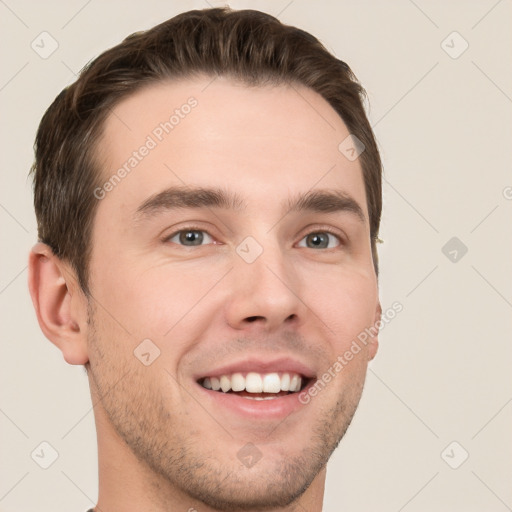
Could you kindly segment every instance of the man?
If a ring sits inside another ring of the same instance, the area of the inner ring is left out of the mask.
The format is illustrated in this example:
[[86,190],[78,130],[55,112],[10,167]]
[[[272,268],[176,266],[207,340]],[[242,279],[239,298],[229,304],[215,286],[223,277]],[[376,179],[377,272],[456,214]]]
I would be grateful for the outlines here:
[[31,252],[29,286],[40,326],[70,364],[84,365],[88,375],[97,431],[99,464],[98,512],[173,511],[300,510],[321,511],[327,461],[345,433],[360,400],[368,362],[378,350],[375,326],[380,320],[376,246],[381,210],[381,165],[378,150],[362,104],[364,92],[347,65],[329,54],[314,37],[258,11],[207,10],[186,12],[148,31],[134,34],[87,65],[76,82],[60,93],[43,118],[37,136],[34,168],[35,202],[40,241]]

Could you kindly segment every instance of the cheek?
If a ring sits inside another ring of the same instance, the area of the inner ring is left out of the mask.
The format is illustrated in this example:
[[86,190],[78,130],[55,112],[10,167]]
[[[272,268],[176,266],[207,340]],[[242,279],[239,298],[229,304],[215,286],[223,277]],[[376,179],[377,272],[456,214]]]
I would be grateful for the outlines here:
[[[112,316],[117,320],[137,339],[150,338],[165,344],[170,339],[180,338],[179,334],[185,324],[189,327],[197,322],[197,318],[208,304],[207,295],[225,273],[191,263],[182,263],[175,265],[154,263],[150,268],[137,266],[134,262],[126,261],[103,273],[97,293],[104,299],[102,303]],[[193,327],[188,337],[194,337]]]
[[[315,282],[320,285],[316,289],[309,292],[306,304],[311,304],[313,310],[323,322],[327,336],[331,341],[332,348],[339,354],[343,353],[359,335],[374,324],[376,310],[378,302],[378,295],[375,277],[371,272],[365,273],[359,273],[355,271],[342,271],[338,273],[331,273],[328,279],[319,280],[318,275]],[[362,351],[367,348],[362,344]]]

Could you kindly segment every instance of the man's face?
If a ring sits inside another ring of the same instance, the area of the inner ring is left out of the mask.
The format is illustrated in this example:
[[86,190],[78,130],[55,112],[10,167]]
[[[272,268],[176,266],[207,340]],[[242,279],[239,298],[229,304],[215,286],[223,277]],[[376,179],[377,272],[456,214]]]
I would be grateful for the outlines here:
[[[337,148],[349,134],[343,121],[319,95],[304,87],[247,87],[222,78],[156,84],[122,101],[107,120],[99,151],[104,183],[128,162],[124,170],[101,193],[93,230],[90,275],[89,373],[93,397],[102,397],[96,408],[99,441],[133,451],[149,481],[171,482],[175,493],[183,493],[220,508],[285,505],[300,495],[322,469],[347,428],[360,399],[368,361],[376,354],[376,339],[364,346],[343,369],[333,369],[338,357],[346,352],[359,333],[375,323],[379,310],[377,285],[372,260],[364,184],[359,160],[349,161]],[[176,187],[216,189],[239,200],[236,205],[215,205],[205,193],[195,198],[195,207],[169,191]],[[294,203],[301,195],[336,193],[342,201]],[[304,404],[307,390],[331,368],[332,379]],[[246,391],[216,391],[217,383]],[[262,381],[270,392],[258,393]],[[301,395],[285,390],[305,388]]]

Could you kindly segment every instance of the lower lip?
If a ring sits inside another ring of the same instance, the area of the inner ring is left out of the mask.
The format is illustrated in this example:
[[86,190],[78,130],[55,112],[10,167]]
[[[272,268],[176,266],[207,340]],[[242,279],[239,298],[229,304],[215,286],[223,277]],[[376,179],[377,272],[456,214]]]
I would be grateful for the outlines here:
[[305,392],[313,384],[310,381],[305,389],[300,392],[293,393],[272,399],[262,400],[256,400],[242,397],[235,394],[209,390],[198,384],[200,389],[208,399],[212,401],[213,409],[222,408],[231,411],[241,416],[244,416],[253,420],[256,419],[271,420],[282,419],[297,411],[304,407],[304,404],[299,401],[299,395]]

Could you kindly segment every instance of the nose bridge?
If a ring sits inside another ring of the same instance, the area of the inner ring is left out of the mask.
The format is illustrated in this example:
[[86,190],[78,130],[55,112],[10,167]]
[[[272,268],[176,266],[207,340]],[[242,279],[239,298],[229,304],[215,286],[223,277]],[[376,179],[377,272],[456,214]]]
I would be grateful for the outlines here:
[[272,240],[271,236],[267,236],[264,242],[259,248],[252,243],[253,245],[249,247],[249,252],[253,261],[245,259],[245,255],[241,257],[240,253],[248,247],[246,246],[241,247],[236,251],[246,265],[240,263],[240,272],[246,274],[248,278],[252,280],[254,285],[261,285],[269,289],[285,287],[284,282],[288,281],[285,260],[286,256],[276,240]]
[[295,318],[302,317],[302,303],[298,296],[300,284],[298,277],[289,263],[286,255],[276,239],[270,235],[266,235],[261,243],[253,237],[247,237],[237,246],[233,272],[231,276],[232,282],[232,294],[228,302],[227,313],[228,321],[233,327],[240,328],[248,322],[252,322],[256,319],[265,324],[267,328],[274,328],[285,322]]

